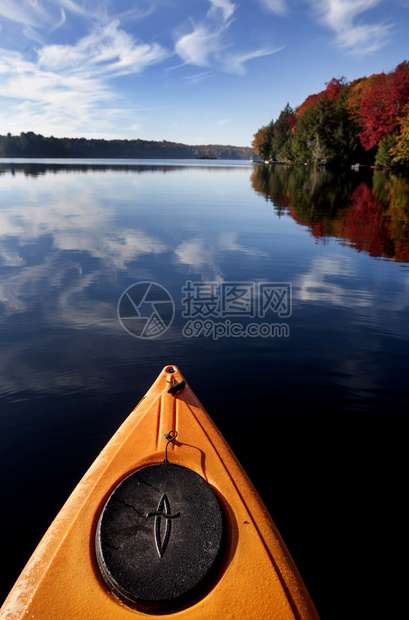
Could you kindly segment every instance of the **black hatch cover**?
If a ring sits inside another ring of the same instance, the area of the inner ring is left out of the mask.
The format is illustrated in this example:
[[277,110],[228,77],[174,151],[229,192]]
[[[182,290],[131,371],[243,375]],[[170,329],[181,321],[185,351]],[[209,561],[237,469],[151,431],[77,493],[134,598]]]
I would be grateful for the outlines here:
[[185,605],[202,594],[218,567],[222,556],[225,533],[224,517],[219,501],[212,488],[205,479],[190,469],[170,463],[162,463],[148,466],[134,472],[119,484],[108,499],[98,523],[96,537],[96,553],[99,568],[106,584],[123,602],[150,611],[165,611]]

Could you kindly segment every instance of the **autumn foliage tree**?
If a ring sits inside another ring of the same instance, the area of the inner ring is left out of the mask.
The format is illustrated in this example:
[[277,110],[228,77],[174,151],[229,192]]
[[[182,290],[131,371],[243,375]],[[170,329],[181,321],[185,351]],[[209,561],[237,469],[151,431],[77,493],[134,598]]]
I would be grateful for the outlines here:
[[347,163],[356,149],[356,128],[346,112],[344,103],[348,87],[344,78],[337,79],[333,78],[326,86],[325,90],[315,95],[309,96],[297,110],[297,122],[294,133],[293,144],[293,155],[294,161],[301,163],[327,164],[337,162]]
[[293,111],[288,104],[276,120],[257,132],[253,146],[263,159],[284,162],[322,164],[341,163],[375,163],[381,166],[409,166],[408,140],[409,134],[409,61],[404,61],[389,73],[375,74],[369,77],[364,77],[349,83],[343,78],[333,78],[322,92],[308,96],[302,104]]
[[270,157],[272,131],[271,127],[262,126],[256,133],[253,140],[252,145],[254,151],[261,159],[265,161],[269,159]]
[[297,108],[297,117],[300,118],[306,110],[317,103],[325,98],[329,101],[333,102],[337,101],[340,94],[346,85],[344,76],[339,79],[333,78],[330,82],[326,83],[326,88],[318,94],[314,94],[307,97],[303,103]]
[[392,164],[399,166],[409,166],[409,102],[405,108],[399,122],[399,132],[396,138],[395,145],[390,150]]
[[359,138],[363,147],[367,150],[379,145],[382,138],[396,129],[399,117],[409,99],[409,62],[405,61],[396,67],[394,71],[388,74],[382,73],[363,80],[351,92],[351,98],[349,102],[349,108],[352,116],[356,119],[360,126]]

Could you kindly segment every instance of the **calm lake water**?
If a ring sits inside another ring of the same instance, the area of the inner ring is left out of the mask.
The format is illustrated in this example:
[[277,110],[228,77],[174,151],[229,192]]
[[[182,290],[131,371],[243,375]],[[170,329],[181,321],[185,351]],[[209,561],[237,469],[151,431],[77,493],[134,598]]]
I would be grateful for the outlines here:
[[397,617],[407,586],[399,572],[405,558],[409,387],[409,179],[381,172],[254,166],[248,162],[156,161],[0,160],[0,309],[1,364],[0,457],[2,476],[2,597],[6,595],[47,527],[84,472],[157,376],[164,364],[177,364],[239,458],[265,502],[301,572],[322,619],[369,618],[384,611],[384,618]]

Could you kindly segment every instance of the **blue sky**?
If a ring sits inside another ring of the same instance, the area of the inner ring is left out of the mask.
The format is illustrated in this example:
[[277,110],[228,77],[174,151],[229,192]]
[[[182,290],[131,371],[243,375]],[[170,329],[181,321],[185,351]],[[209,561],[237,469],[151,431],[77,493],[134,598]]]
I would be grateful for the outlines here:
[[48,136],[120,138],[175,141],[190,144],[230,144],[249,147],[257,129],[275,119],[288,101],[294,107],[302,103],[307,96],[322,90],[331,78],[344,76],[350,81],[361,76],[392,70],[403,60],[409,60],[409,0],[42,0],[0,0],[0,134],[32,131]]

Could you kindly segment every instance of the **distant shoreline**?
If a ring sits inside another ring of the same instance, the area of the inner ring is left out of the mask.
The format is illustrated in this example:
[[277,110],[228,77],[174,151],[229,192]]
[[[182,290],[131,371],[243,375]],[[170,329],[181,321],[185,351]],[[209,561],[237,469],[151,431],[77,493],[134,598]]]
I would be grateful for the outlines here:
[[26,157],[33,158],[72,159],[85,158],[98,159],[102,158],[115,159],[211,159],[248,160],[254,158],[254,150],[250,147],[242,147],[227,145],[187,145],[164,140],[160,142],[141,140],[114,140],[75,138],[61,138],[47,137],[31,132],[23,133],[17,136],[9,134],[0,136],[0,158],[17,158]]

